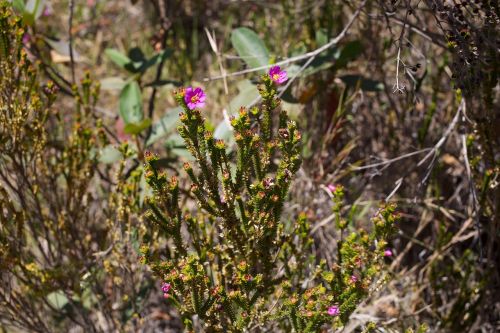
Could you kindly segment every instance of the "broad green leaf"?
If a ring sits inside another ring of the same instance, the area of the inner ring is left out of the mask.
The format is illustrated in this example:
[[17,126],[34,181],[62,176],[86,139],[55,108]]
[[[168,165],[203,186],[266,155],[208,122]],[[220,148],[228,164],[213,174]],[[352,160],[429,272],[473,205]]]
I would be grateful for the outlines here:
[[327,69],[333,66],[336,59],[340,56],[340,51],[334,47],[332,47],[327,50],[323,52],[312,61],[310,65],[301,72],[299,72],[302,66],[297,64],[292,64],[286,68],[289,77],[293,77],[297,72],[299,77],[305,77]]
[[62,291],[56,291],[47,295],[47,300],[52,306],[58,310],[61,310],[65,305],[69,303],[68,299]]
[[285,68],[284,68],[286,71],[289,78],[294,76],[299,73],[301,66],[300,66],[296,64],[292,64]]
[[31,26],[33,26],[35,21],[34,16],[31,12],[25,10],[23,13],[23,21],[26,25]]
[[120,115],[126,124],[133,123],[138,123],[142,121],[143,117],[143,111],[141,91],[139,86],[136,81],[131,81],[125,85],[120,95],[119,103],[119,107]]
[[341,49],[340,54],[337,59],[335,63],[335,67],[338,68],[343,68],[347,66],[349,62],[353,61],[354,60],[361,54],[363,50],[363,46],[361,42],[359,40],[355,40],[348,43]]
[[233,30],[231,36],[231,41],[233,46],[236,50],[238,54],[247,65],[252,68],[255,68],[267,65],[269,64],[270,58],[269,53],[264,43],[254,31],[248,28],[244,27],[240,27]]
[[132,61],[129,57],[119,51],[115,49],[109,48],[108,48],[104,51],[106,55],[106,56],[117,65],[122,68],[126,68],[126,65],[131,63]]
[[195,160],[195,159],[192,155],[187,149],[185,145],[185,143],[182,137],[177,133],[176,133],[169,136],[165,143],[165,148],[171,153],[179,157],[181,157],[187,160]]
[[151,67],[170,57],[172,53],[172,49],[165,49],[151,58],[147,60],[144,60],[140,67],[140,72],[144,72]]
[[340,77],[341,80],[349,87],[356,87],[359,83],[359,86],[362,90],[367,91],[381,91],[385,88],[382,82],[369,79],[362,77],[364,76],[358,75],[345,75]]
[[[252,84],[250,80],[243,80],[239,82],[238,81],[237,85],[239,92],[237,96],[232,99],[229,103],[229,115],[227,116],[235,115],[238,113],[241,107],[250,107],[259,97],[259,92],[256,86]],[[216,128],[214,132],[214,137],[218,139],[226,140],[230,140],[233,136],[231,127],[227,120],[223,119]]]
[[168,58],[172,53],[172,49],[166,49],[158,53],[152,57],[147,60],[142,50],[137,47],[133,47],[135,48],[130,49],[127,56],[115,49],[106,49],[105,54],[116,64],[120,67],[125,69],[132,73],[144,73],[148,69],[153,66],[159,63],[163,60]]
[[141,133],[144,130],[151,126],[151,119],[147,118],[137,123],[130,123],[126,124],[124,128],[124,132],[127,134],[137,135]]
[[126,81],[119,77],[108,77],[100,80],[101,88],[101,89],[106,90],[122,90],[127,83]]
[[134,62],[143,62],[146,60],[143,51],[138,47],[132,47],[128,52],[128,57]]
[[317,30],[316,29],[315,36],[316,42],[318,47],[322,46],[328,43],[328,38],[327,34],[326,29],[322,28]]
[[182,111],[182,107],[177,107],[167,112],[161,119],[160,119],[154,123],[152,129],[151,134],[146,143],[146,147],[152,144],[158,140],[166,135],[174,129],[175,129],[179,121],[178,114]]
[[346,44],[342,49],[332,47],[322,53],[312,61],[310,65],[301,72],[299,72],[301,65],[294,64],[286,68],[289,77],[291,77],[298,73],[299,77],[305,77],[330,68],[334,65],[336,69],[347,67],[348,63],[354,60],[361,54],[363,49],[360,41],[356,40]]
[[25,11],[25,5],[23,0],[12,0],[12,4],[13,8],[22,13]]
[[252,84],[250,80],[243,80],[239,82],[238,81],[237,85],[239,92],[237,96],[232,99],[229,103],[229,111],[230,115],[234,115],[238,112],[241,107],[248,107],[260,96],[256,85]]
[[112,145],[108,145],[102,149],[100,153],[99,162],[106,164],[110,164],[114,163],[118,161],[122,158],[122,154],[117,148]]
[[28,0],[28,1],[24,7],[24,9],[23,18],[28,25],[33,25],[37,19],[41,16],[45,7],[45,4],[46,0]]

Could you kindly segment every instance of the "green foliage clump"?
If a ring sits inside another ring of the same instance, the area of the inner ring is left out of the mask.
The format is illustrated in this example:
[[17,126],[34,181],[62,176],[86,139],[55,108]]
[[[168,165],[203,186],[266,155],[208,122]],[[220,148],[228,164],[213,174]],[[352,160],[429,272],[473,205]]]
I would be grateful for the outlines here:
[[184,168],[191,181],[190,196],[195,199],[198,209],[189,205],[190,201],[180,199],[181,186],[175,176],[170,178],[157,167],[158,156],[146,154],[146,178],[155,193],[147,201],[150,208],[146,216],[167,240],[166,249],[143,246],[143,262],[149,265],[157,276],[168,285],[164,296],[176,306],[188,331],[227,332],[240,332],[251,328],[292,330],[299,332],[315,332],[325,325],[342,326],[377,281],[381,282],[384,251],[397,219],[393,205],[383,205],[373,219],[373,231],[347,231],[348,223],[340,213],[344,191],[340,185],[336,188],[334,196],[337,225],[346,237],[339,242],[337,263],[330,267],[316,252],[310,226],[305,214],[298,215],[295,221],[282,221],[281,215],[293,177],[300,167],[300,133],[295,122],[290,120],[286,112],[281,110],[276,87],[268,76],[264,76],[260,91],[263,101],[262,106],[247,110],[242,107],[238,117],[231,120],[237,147],[235,156],[230,155],[224,142],[214,138],[213,133],[209,131],[199,109],[191,110],[184,101],[184,89],[176,93],[176,99],[183,108],[179,132],[196,161],[196,166],[186,163]]
[[[30,60],[22,44],[24,30],[22,21],[14,15],[8,4],[0,3],[0,92],[0,327],[9,329],[14,326],[26,331],[41,332],[67,331],[77,326],[88,332],[123,330],[137,311],[137,303],[143,300],[146,281],[131,265],[137,266],[136,251],[130,246],[131,214],[137,206],[134,200],[139,197],[134,187],[138,182],[136,174],[125,180],[122,167],[118,175],[119,185],[115,187],[100,186],[97,178],[99,151],[108,141],[100,120],[93,116],[99,89],[87,75],[73,90],[75,107],[68,110],[60,110],[56,104],[57,90],[52,81],[42,85],[38,69]],[[112,193],[99,207],[100,192]],[[124,281],[144,281],[128,283]]]

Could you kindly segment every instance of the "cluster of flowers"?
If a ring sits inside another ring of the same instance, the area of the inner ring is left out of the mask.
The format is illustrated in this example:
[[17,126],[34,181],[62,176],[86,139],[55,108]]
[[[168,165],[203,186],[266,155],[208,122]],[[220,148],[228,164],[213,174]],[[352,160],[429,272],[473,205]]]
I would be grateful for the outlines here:
[[171,284],[166,282],[165,281],[162,285],[161,289],[163,293],[163,297],[167,299],[168,297],[169,299],[169,292],[171,288]]

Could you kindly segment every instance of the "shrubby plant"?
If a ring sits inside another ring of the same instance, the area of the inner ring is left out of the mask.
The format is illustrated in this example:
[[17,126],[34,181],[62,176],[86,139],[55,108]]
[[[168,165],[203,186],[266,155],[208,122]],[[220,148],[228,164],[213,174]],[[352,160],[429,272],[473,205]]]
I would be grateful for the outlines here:
[[132,173],[127,179],[122,164],[118,169],[118,186],[112,186],[99,182],[97,171],[100,148],[108,141],[100,120],[93,113],[99,89],[87,75],[73,90],[75,107],[64,112],[55,104],[57,90],[51,82],[42,85],[37,66],[31,63],[21,42],[25,32],[21,20],[13,14],[8,4],[3,1],[0,5],[0,252],[0,328],[10,330],[15,326],[23,331],[42,332],[67,331],[80,328],[84,332],[122,331],[133,328],[138,322],[130,319],[138,316],[140,305],[147,293],[149,280],[143,277],[142,271],[136,270],[138,245],[134,250],[134,237],[137,244],[140,231],[135,227],[133,216],[137,209],[139,172]]
[[[301,135],[295,122],[290,120],[277,95],[277,85],[286,81],[286,73],[276,66],[263,76],[259,90],[263,101],[261,106],[249,109],[241,108],[239,115],[231,120],[237,147],[234,155],[229,154],[225,142],[216,139],[208,128],[198,107],[204,103],[205,95],[200,88],[181,89],[174,96],[184,111],[179,115],[182,123],[178,130],[195,160],[194,166],[186,162],[184,169],[191,181],[189,197],[181,200],[181,185],[176,176],[170,177],[157,166],[158,155],[146,154],[146,178],[155,193],[146,201],[150,208],[146,215],[154,227],[166,240],[165,247],[142,246],[143,262],[148,264],[161,281],[165,299],[177,308],[187,331],[226,332],[257,331],[278,331],[315,332],[324,327],[339,327],[345,324],[359,303],[366,298],[372,288],[384,281],[383,266],[385,257],[393,254],[386,245],[398,217],[392,204],[383,205],[372,219],[373,230],[353,230],[342,213],[344,190],[342,186],[332,187],[336,225],[342,235],[337,245],[337,262],[330,266],[320,258],[321,249],[316,248],[311,233],[311,227],[304,213],[300,214],[292,221],[281,219],[282,212],[292,180],[301,163],[300,150]],[[197,207],[191,207],[189,198],[196,200]]]

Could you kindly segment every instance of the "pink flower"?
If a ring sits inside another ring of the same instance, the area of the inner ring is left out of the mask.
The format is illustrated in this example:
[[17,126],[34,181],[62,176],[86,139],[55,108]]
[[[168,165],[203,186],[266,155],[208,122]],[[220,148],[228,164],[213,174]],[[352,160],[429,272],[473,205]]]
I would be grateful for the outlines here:
[[333,184],[329,184],[327,187],[332,193],[335,192],[336,188],[336,185]]
[[202,89],[198,87],[198,88],[193,89],[192,87],[189,87],[185,89],[185,91],[184,100],[190,110],[194,110],[196,108],[203,107],[205,104],[206,95]]
[[328,315],[333,316],[338,316],[340,314],[340,310],[338,306],[336,305],[332,305],[334,306],[330,306],[327,311]]
[[283,70],[283,72],[280,67],[281,66],[272,66],[269,71],[269,75],[272,81],[278,84],[281,84],[288,80],[287,73],[287,72]]
[[51,8],[48,6],[46,6],[43,11],[42,16],[46,16],[45,17],[52,15],[53,11],[52,8]]
[[355,275],[351,275],[350,280],[351,283],[355,283],[359,280],[358,279]]
[[22,41],[24,44],[28,44],[31,40],[31,37],[29,33],[24,33],[22,40]]
[[170,283],[163,283],[161,288],[163,293],[166,294],[168,293],[171,288],[171,287]]
[[393,251],[392,253],[391,249],[386,249],[384,252],[384,256],[387,257],[391,257],[393,255]]

